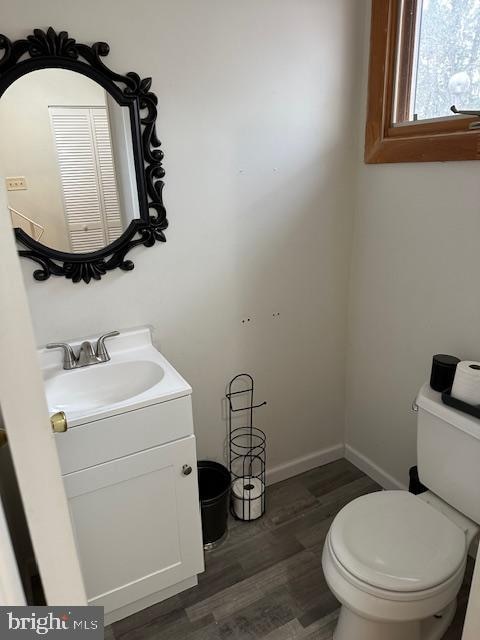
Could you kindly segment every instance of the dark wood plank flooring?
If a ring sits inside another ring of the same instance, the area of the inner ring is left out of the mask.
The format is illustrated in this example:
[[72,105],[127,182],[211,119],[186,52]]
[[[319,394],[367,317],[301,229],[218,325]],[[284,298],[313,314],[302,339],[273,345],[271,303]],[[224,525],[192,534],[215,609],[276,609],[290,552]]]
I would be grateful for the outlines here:
[[[198,586],[107,627],[104,638],[115,640],[331,640],[337,617],[339,604],[326,586],[321,566],[321,556],[324,539],[334,516],[343,506],[356,497],[381,489],[378,485],[347,461],[342,459],[269,487],[267,494],[267,512],[262,519],[249,523],[230,520],[228,538],[223,545],[206,556],[206,572],[199,576]],[[459,608],[454,622],[444,640],[460,640],[473,563],[470,562],[459,598]]]

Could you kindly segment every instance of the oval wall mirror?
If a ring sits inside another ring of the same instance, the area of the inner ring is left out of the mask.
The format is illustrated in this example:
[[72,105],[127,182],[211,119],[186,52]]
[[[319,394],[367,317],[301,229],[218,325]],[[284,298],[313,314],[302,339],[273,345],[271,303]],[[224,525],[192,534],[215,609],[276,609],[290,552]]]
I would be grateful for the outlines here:
[[168,225],[162,199],[163,177],[162,154],[156,132],[157,98],[150,90],[151,81],[131,72],[123,76],[108,69],[102,59],[109,51],[107,43],[97,43],[91,46],[77,43],[64,32],[57,33],[51,28],[46,31],[37,30],[25,39],[12,42],[0,35],[0,48],[5,52],[0,62],[0,172],[4,179],[8,202],[8,211],[18,242],[24,247],[18,253],[40,265],[33,273],[36,280],[47,280],[51,275],[64,276],[75,282],[99,279],[110,269],[132,270],[134,264],[125,255],[136,245],[152,246],[158,241],[165,242],[164,231]]

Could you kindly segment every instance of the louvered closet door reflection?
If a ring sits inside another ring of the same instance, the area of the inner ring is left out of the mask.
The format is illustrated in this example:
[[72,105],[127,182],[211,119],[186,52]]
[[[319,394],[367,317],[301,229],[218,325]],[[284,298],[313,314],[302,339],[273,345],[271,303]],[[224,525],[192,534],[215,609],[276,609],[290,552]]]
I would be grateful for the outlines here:
[[50,114],[61,180],[65,213],[72,252],[87,252],[102,248],[105,244],[103,217],[101,206],[94,142],[89,108],[68,108],[50,108]]
[[122,230],[107,112],[105,107],[51,107],[50,114],[62,187],[65,213],[72,251],[77,253],[94,251],[103,247],[121,235]]

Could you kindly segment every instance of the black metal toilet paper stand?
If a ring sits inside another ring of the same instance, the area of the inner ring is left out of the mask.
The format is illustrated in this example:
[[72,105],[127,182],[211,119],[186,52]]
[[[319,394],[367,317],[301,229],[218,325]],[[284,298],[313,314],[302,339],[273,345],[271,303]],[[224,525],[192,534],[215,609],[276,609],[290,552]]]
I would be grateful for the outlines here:
[[[264,406],[268,403],[254,404],[254,380],[250,374],[243,373],[237,375],[230,381],[226,395],[228,402],[228,414],[229,468],[232,479],[232,492],[230,506],[231,513],[234,518],[240,520],[253,520],[264,515],[266,504],[266,436],[264,432],[253,424],[254,409]],[[247,416],[246,424],[238,427],[232,426],[234,414],[245,412]],[[241,402],[242,395],[248,399],[246,404]],[[241,490],[241,497],[237,494]]]

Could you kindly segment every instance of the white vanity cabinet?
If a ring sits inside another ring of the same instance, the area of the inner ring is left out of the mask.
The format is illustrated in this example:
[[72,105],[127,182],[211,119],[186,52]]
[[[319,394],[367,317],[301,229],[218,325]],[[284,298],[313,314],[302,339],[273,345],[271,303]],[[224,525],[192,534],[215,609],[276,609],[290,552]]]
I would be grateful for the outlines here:
[[[66,412],[68,431],[54,434],[89,603],[104,607],[107,625],[197,584],[197,574],[204,570],[203,548],[198,488],[196,451],[191,402],[192,388],[153,345],[149,327],[121,331],[109,344],[109,361],[65,371],[61,352],[40,348],[39,353],[49,413]],[[77,339],[69,345],[77,352],[85,340],[92,342],[96,337]]]
[[196,584],[196,575],[204,570],[196,463],[196,455],[190,396],[180,398],[77,426],[56,436],[77,546],[89,603],[104,606],[106,623],[112,622]]

